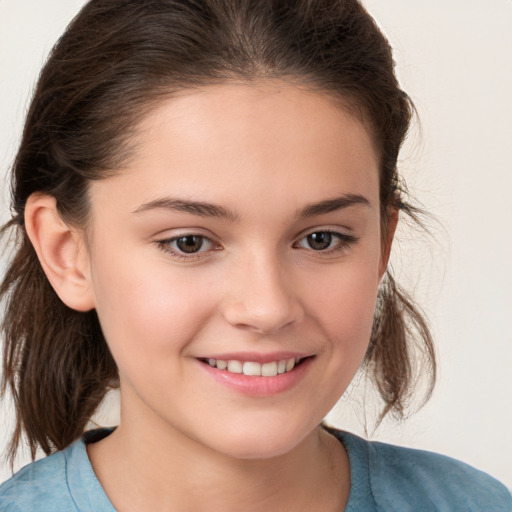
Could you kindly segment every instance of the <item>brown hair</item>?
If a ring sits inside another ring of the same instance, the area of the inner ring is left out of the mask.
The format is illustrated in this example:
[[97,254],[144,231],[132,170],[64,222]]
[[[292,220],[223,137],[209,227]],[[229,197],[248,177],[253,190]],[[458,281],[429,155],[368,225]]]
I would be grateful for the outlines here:
[[[284,78],[338,97],[363,117],[370,127],[380,153],[380,196],[383,220],[391,206],[415,214],[398,187],[397,158],[413,112],[412,103],[397,83],[390,45],[358,0],[92,0],[82,9],[55,46],[42,70],[28,113],[21,143],[12,170],[13,215],[2,231],[14,230],[17,242],[14,255],[0,287],[0,296],[5,304],[2,394],[10,387],[17,412],[17,422],[11,444],[11,457],[25,432],[33,455],[38,445],[47,453],[63,448],[79,437],[110,386],[117,385],[117,372],[94,311],[82,313],[69,309],[59,300],[44,273],[24,229],[24,209],[28,196],[37,191],[55,196],[61,216],[72,225],[85,226],[88,212],[87,187],[90,180],[104,179],[130,155],[129,139],[141,118],[161,98],[181,89],[234,80],[249,81],[259,78]],[[425,355],[431,379],[427,395],[431,392],[435,375],[434,353],[429,329],[421,313],[388,275],[379,293],[373,332],[365,363],[384,401],[383,415],[392,411],[401,416],[414,383],[415,343]]]

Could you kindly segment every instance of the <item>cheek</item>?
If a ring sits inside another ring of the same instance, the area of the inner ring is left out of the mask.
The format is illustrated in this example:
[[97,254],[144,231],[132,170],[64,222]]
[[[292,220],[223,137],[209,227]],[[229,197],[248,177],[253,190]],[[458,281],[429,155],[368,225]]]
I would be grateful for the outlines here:
[[369,332],[373,321],[374,311],[379,282],[378,267],[378,261],[366,261],[362,258],[345,265],[341,265],[332,272],[326,272],[324,276],[317,274],[309,284],[310,294],[309,306],[316,311],[316,315],[322,319],[322,323],[330,333],[344,333],[348,336],[351,332],[356,335]]
[[326,293],[318,303],[318,309],[322,324],[329,339],[338,348],[342,347],[344,351],[364,354],[369,340],[373,321],[376,296],[377,291],[372,285],[365,289],[359,286],[355,293],[344,291],[334,290],[330,293]]
[[323,279],[316,279],[315,293],[310,294],[309,307],[315,322],[322,332],[324,338],[330,340],[325,349],[330,351],[330,366],[333,372],[344,377],[338,384],[343,388],[350,381],[362,362],[369,343],[373,323],[376,299],[379,282],[377,269],[377,262],[367,265],[363,260],[355,264],[345,266],[341,265],[338,270]]
[[207,316],[211,306],[204,294],[198,293],[194,282],[167,268],[162,269],[157,265],[152,266],[143,261],[120,256],[116,258],[104,258],[96,260],[93,270],[93,283],[95,294],[96,308],[105,337],[117,363],[121,367],[123,359],[132,360],[139,354],[138,364],[143,364],[143,360],[149,364],[156,359],[183,349],[189,340],[193,338],[201,323],[201,319]]

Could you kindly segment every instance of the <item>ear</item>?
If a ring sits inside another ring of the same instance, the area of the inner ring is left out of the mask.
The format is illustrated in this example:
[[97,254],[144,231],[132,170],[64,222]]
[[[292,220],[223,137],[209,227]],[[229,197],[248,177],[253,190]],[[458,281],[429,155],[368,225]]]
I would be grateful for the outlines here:
[[387,217],[384,223],[382,221],[381,250],[381,257],[379,265],[379,279],[381,279],[386,271],[390,256],[393,241],[399,218],[399,210],[393,207],[389,207],[387,213]]
[[94,303],[89,270],[89,257],[86,247],[83,233],[67,225],[59,215],[55,198],[42,193],[34,193],[27,200],[24,217],[26,232],[35,250],[41,265],[50,283],[59,297],[68,307],[80,311],[87,311],[94,308]]

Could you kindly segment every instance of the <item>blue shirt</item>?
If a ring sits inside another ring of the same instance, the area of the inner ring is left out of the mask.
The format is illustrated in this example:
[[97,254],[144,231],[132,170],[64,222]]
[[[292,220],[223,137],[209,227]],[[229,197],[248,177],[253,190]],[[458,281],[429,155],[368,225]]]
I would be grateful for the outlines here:
[[[348,453],[351,471],[351,488],[346,512],[512,512],[512,497],[505,487],[495,479],[463,463],[447,457],[429,452],[399,447],[377,442],[369,442],[349,433],[328,429],[342,442]],[[86,443],[94,442],[109,434],[111,430],[103,429],[89,432],[66,449],[26,466],[9,480],[0,486],[0,512],[116,512],[95,475],[86,452]]]

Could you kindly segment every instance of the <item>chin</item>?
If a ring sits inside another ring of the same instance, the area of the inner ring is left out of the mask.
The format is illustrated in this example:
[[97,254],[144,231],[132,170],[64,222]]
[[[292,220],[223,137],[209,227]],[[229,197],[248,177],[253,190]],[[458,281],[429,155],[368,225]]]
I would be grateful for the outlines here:
[[282,456],[291,452],[299,446],[311,432],[300,429],[290,429],[288,424],[283,427],[276,427],[269,429],[254,427],[250,429],[230,429],[224,432],[222,439],[217,438],[217,442],[212,443],[211,447],[217,451],[235,459],[246,460],[258,460],[269,459]]

